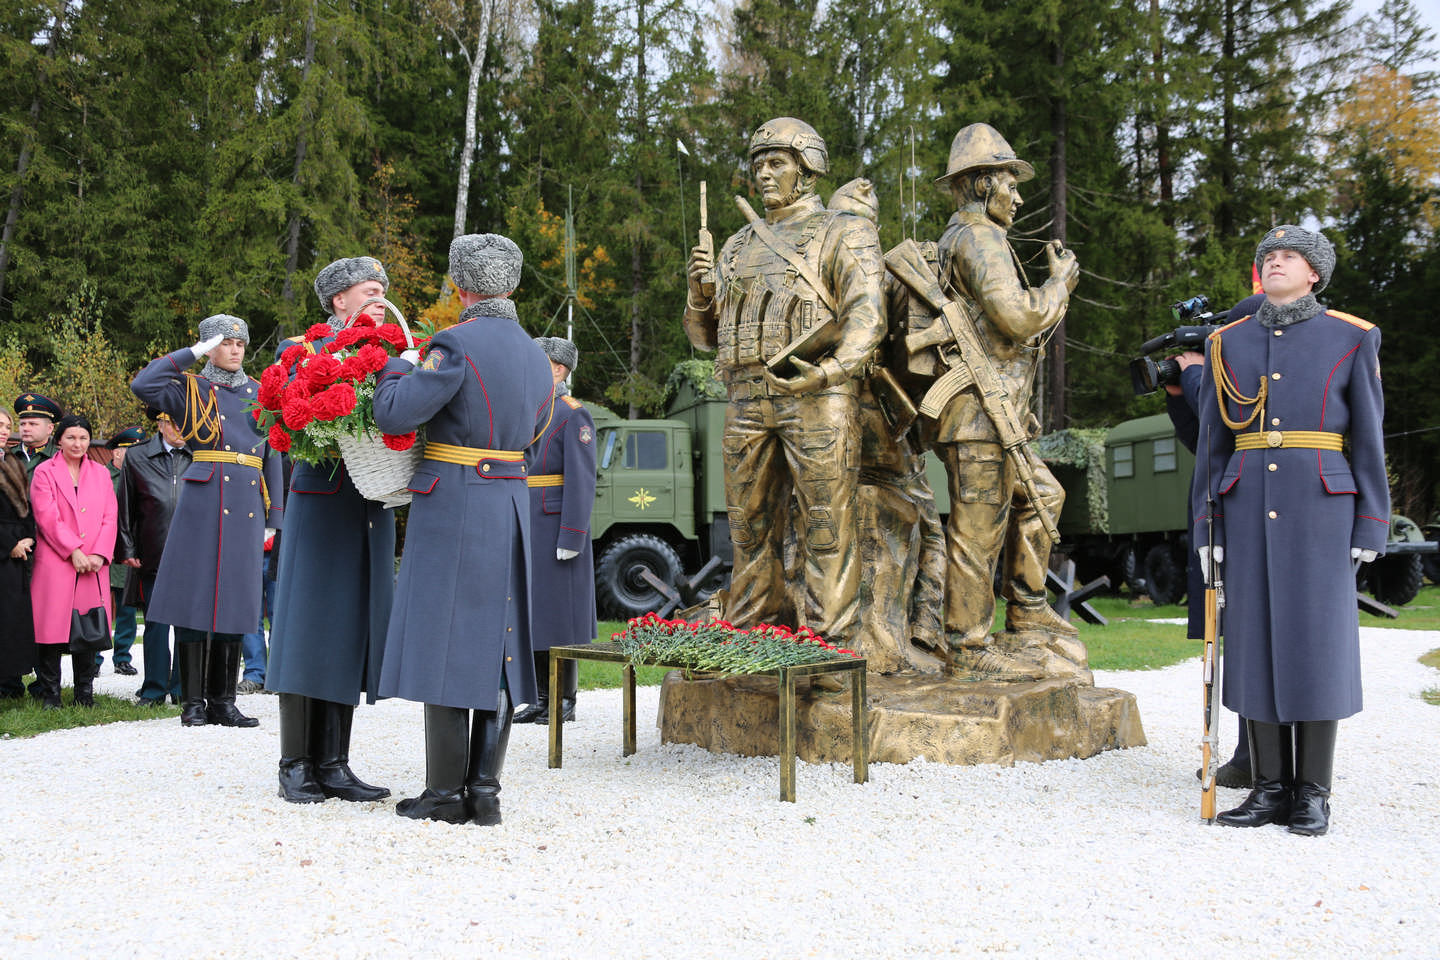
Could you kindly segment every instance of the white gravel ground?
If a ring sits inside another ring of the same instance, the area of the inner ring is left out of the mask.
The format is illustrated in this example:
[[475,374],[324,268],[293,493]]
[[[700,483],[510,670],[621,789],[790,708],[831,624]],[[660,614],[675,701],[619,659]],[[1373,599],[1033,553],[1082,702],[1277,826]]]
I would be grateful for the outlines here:
[[[1416,696],[1440,681],[1416,656],[1440,646],[1440,634],[1367,628],[1363,633],[1367,710],[1340,727],[1332,829],[1325,839],[1298,838],[1277,826],[1245,832],[1198,821],[1199,662],[1153,672],[1097,673],[1097,683],[1135,692],[1150,746],[1084,760],[1000,768],[875,764],[868,785],[852,784],[849,766],[799,764],[797,804],[778,802],[778,763],[660,745],[653,723],[659,688],[642,688],[639,754],[620,757],[620,692],[582,692],[579,722],[567,726],[565,768],[546,768],[545,727],[516,727],[504,778],[504,825],[494,829],[410,821],[393,815],[393,803],[424,785],[421,707],[396,700],[357,711],[352,757],[359,776],[391,787],[396,797],[374,804],[289,805],[275,797],[278,726],[274,696],[242,696],[241,707],[263,720],[259,729],[182,728],[176,719],[110,725],[0,743],[9,788],[0,802],[0,958],[244,957],[866,958],[1007,955],[1027,957],[1440,957],[1440,710]],[[129,696],[136,679],[112,676],[107,662],[100,688]],[[1222,810],[1244,793],[1221,789]]]

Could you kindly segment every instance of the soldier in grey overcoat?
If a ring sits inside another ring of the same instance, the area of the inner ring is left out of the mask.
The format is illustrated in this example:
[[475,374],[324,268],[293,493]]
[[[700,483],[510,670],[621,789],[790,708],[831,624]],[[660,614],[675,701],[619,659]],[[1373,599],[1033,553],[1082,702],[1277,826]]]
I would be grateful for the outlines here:
[[1192,489],[1193,541],[1202,552],[1202,565],[1221,560],[1225,592],[1223,701],[1247,720],[1254,786],[1243,805],[1216,818],[1231,826],[1287,823],[1292,834],[1318,835],[1327,831],[1336,723],[1362,709],[1358,624],[1353,563],[1383,554],[1388,537],[1390,505],[1382,435],[1383,401],[1379,362],[1380,330],[1362,319],[1321,306],[1314,296],[1328,284],[1336,256],[1325,236],[1290,224],[1269,230],[1254,258],[1267,297],[1254,314],[1214,332],[1207,343],[1200,413],[1200,456]]
[[[514,722],[549,724],[548,651],[552,646],[590,643],[597,635],[594,569],[590,522],[596,491],[596,452],[594,420],[584,404],[570,395],[567,380],[578,363],[578,350],[571,340],[555,337],[535,338],[549,359],[556,396],[553,417],[546,432],[530,451],[529,469],[531,541],[532,640],[539,691],[537,700],[516,715]],[[560,660],[562,691],[561,721],[574,720],[578,685],[578,660]]]
[[[281,460],[257,431],[251,407],[260,386],[241,369],[249,333],[244,319],[219,313],[199,323],[200,342],[151,361],[132,381],[132,391],[143,401],[173,418],[192,455],[192,464],[186,469],[148,610],[150,616],[175,628],[177,658],[180,663],[183,725],[257,726],[259,721],[241,714],[234,704],[242,635],[259,621],[262,604],[261,561],[268,528],[280,527],[283,503]],[[187,369],[200,357],[210,358],[199,375]],[[207,633],[209,637],[208,671],[206,665]]]
[[503,236],[485,234],[456,237],[450,248],[451,273],[465,307],[457,324],[434,335],[422,363],[413,351],[387,364],[376,387],[374,406],[376,424],[387,433],[403,434],[425,427],[425,457],[412,479],[407,536],[382,667],[380,693],[425,703],[427,787],[420,796],[399,802],[396,813],[411,818],[498,825],[500,776],[516,701],[535,702],[536,686],[530,635],[529,522],[526,451],[543,434],[552,414],[553,390],[547,357],[520,326],[510,294],[519,283],[522,260],[518,246]]
[[[298,462],[293,466],[287,498],[287,523],[279,545],[279,571],[265,687],[279,694],[280,743],[279,794],[289,802],[309,803],[332,797],[352,801],[374,801],[391,795],[389,789],[369,784],[356,777],[347,763],[354,711],[362,693],[375,703],[394,587],[395,523],[393,510],[360,495],[340,458],[313,464]],[[388,277],[380,261],[370,256],[338,259],[319,271],[313,287],[326,312],[332,335],[315,340],[294,337],[279,344],[277,358],[297,343],[312,354],[325,348],[359,311],[378,323],[384,320],[384,305],[377,300],[388,290]]]

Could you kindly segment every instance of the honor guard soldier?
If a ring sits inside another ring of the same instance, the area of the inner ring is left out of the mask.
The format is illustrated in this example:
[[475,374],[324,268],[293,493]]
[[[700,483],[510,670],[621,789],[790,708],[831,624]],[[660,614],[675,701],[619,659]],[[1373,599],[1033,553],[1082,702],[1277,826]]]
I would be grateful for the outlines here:
[[1207,522],[1213,526],[1213,560],[1223,563],[1225,595],[1223,703],[1247,720],[1254,788],[1239,808],[1218,814],[1217,821],[1242,828],[1284,823],[1292,833],[1315,836],[1327,832],[1337,722],[1363,708],[1353,562],[1383,554],[1389,533],[1390,503],[1383,442],[1383,400],[1379,362],[1380,330],[1368,321],[1323,307],[1315,297],[1328,283],[1335,264],[1334,248],[1323,235],[1290,224],[1269,230],[1254,257],[1266,297],[1253,314],[1217,330],[1207,341],[1199,432],[1201,449],[1192,487],[1193,543],[1201,546],[1203,569],[1209,566]]
[[[882,301],[883,258],[875,225],[852,212],[828,209],[815,192],[818,177],[828,172],[826,143],[808,123],[784,116],[758,127],[749,144],[750,163],[766,209],[761,219],[742,202],[752,221],[727,240],[717,257],[702,245],[692,249],[688,270],[689,292],[683,325],[693,347],[717,351],[716,369],[729,394],[724,430],[725,493],[735,560],[724,604],[724,617],[743,628],[790,621],[784,555],[792,503],[798,507],[796,539],[805,582],[799,622],[842,644],[856,640],[861,567],[856,514],[860,466],[860,380],[885,332]],[[817,333],[815,352],[791,357],[777,372],[768,366],[810,333]]]
[[[134,379],[131,389],[141,400],[172,418],[191,453],[147,610],[156,620],[174,626],[182,692],[182,724],[254,727],[259,721],[241,714],[234,704],[243,635],[259,622],[262,605],[262,559],[267,530],[281,524],[283,495],[281,459],[259,434],[251,411],[260,386],[241,369],[250,334],[244,319],[218,313],[199,324],[200,342],[151,361]],[[187,370],[201,356],[208,360],[199,374]]]
[[[564,338],[542,337],[535,340],[548,357],[555,386],[555,412],[547,430],[530,452],[528,485],[530,489],[532,624],[531,635],[539,692],[537,701],[515,715],[514,723],[549,723],[548,671],[550,647],[591,643],[597,634],[594,568],[590,524],[597,479],[594,421],[584,404],[570,395],[567,381],[579,361],[576,345]],[[578,660],[561,660],[562,721],[574,720],[578,687]]]
[[464,307],[457,324],[434,335],[423,363],[413,350],[387,364],[375,389],[375,422],[385,433],[404,434],[425,427],[425,456],[412,479],[407,535],[382,666],[380,694],[425,703],[426,787],[420,796],[400,801],[395,813],[409,818],[492,825],[501,823],[498,795],[515,702],[536,702],[536,682],[530,636],[530,511],[525,460],[527,449],[544,433],[551,418],[553,386],[547,357],[519,325],[515,304],[507,298],[520,282],[522,255],[516,244],[501,235],[458,236],[450,246],[451,273]]
[[[290,802],[319,802],[331,797],[352,801],[374,801],[391,795],[389,789],[365,783],[353,774],[347,762],[354,712],[362,693],[370,704],[378,697],[380,671],[394,588],[395,512],[358,494],[342,459],[294,464],[288,487],[286,528],[279,542],[279,572],[265,688],[279,693],[280,742],[279,795]],[[276,358],[297,343],[312,353],[323,348],[361,312],[377,323],[384,321],[384,304],[377,301],[388,290],[388,277],[380,261],[369,256],[336,260],[319,271],[313,286],[328,319],[331,335],[310,342],[298,337],[280,343]]]
[[41,463],[55,455],[57,451],[53,436],[55,422],[60,419],[62,413],[58,404],[46,397],[33,393],[26,393],[16,398],[14,405],[20,442],[14,451],[24,465],[27,477],[33,476],[34,470]]

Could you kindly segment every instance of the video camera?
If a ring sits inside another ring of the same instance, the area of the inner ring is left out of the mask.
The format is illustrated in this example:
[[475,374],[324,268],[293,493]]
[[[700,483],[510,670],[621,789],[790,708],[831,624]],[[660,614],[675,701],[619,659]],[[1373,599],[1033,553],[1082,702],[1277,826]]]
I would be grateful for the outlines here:
[[1199,295],[1171,305],[1172,315],[1180,326],[1169,332],[1144,343],[1140,351],[1145,355],[1130,362],[1133,392],[1137,396],[1149,395],[1165,385],[1179,385],[1181,367],[1177,360],[1167,357],[1156,362],[1147,355],[1159,352],[1167,353],[1188,351],[1203,352],[1205,340],[1221,324],[1205,322],[1216,318],[1205,295]]

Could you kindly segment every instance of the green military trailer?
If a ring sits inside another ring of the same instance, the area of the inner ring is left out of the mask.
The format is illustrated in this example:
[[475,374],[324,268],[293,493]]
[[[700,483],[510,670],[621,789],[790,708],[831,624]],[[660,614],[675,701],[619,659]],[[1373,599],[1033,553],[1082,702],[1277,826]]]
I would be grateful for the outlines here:
[[[1161,414],[1122,423],[1107,431],[1065,431],[1040,438],[1037,448],[1068,493],[1059,524],[1062,539],[1057,551],[1075,561],[1077,584],[1108,574],[1113,590],[1128,582],[1135,591],[1145,591],[1156,604],[1176,604],[1186,599],[1189,550],[1188,498],[1195,458],[1177,439],[1169,415]],[[1397,516],[1392,519],[1392,541],[1384,558],[1363,566],[1357,572],[1358,585],[1384,604],[1402,605],[1414,598],[1422,582],[1422,558],[1437,549],[1408,518]]]

